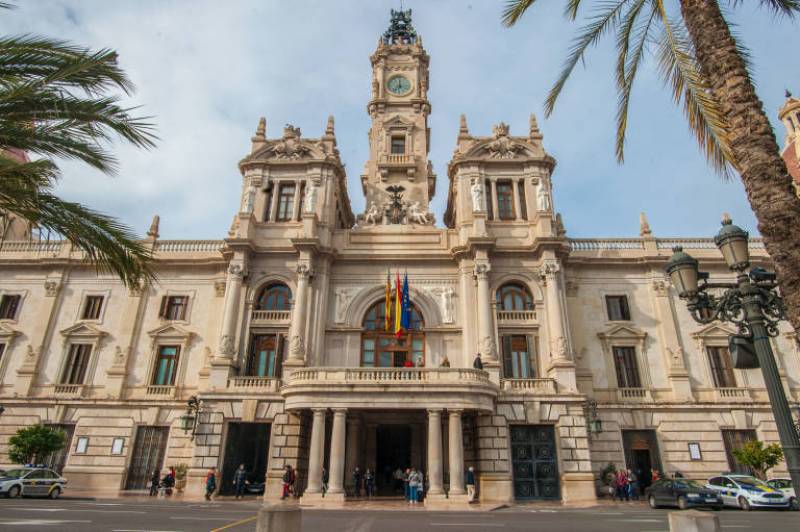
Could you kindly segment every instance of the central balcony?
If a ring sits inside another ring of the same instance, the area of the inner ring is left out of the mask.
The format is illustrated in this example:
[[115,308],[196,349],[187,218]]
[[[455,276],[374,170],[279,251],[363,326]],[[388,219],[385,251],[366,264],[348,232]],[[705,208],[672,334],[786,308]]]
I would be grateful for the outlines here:
[[436,408],[492,411],[494,399],[498,392],[498,387],[489,380],[489,375],[486,371],[464,368],[342,368],[320,367],[294,370],[291,374],[281,392],[285,399],[287,410],[307,409],[322,404],[332,408],[369,405],[377,409],[407,409]]
[[291,316],[291,310],[253,310],[251,314],[251,325],[286,325],[290,322]]

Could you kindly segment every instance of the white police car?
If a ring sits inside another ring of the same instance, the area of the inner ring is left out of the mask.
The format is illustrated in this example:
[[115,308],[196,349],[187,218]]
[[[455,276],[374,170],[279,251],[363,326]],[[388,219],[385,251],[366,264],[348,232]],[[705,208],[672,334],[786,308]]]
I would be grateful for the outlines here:
[[793,510],[800,510],[800,504],[798,500],[790,478],[783,477],[771,479],[765,482],[771,487],[779,490],[789,498],[790,505]]
[[707,482],[706,487],[719,493],[724,505],[738,507],[746,511],[756,508],[779,508],[786,509],[790,507],[788,498],[779,490],[772,488],[764,482],[752,476],[746,475],[732,474],[712,478]]
[[5,471],[0,478],[0,496],[12,498],[23,496],[58,498],[64,490],[67,480],[50,469],[37,466],[27,466]]

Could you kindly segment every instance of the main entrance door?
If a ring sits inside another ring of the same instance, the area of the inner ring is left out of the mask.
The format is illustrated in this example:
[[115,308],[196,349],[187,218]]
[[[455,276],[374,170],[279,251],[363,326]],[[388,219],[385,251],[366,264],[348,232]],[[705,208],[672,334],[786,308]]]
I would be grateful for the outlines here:
[[560,495],[554,427],[549,425],[510,426],[512,458],[512,466],[515,498],[523,500],[536,499],[559,499]]
[[394,472],[398,467],[404,470],[411,465],[411,427],[403,425],[379,425],[376,430],[376,469],[375,473],[377,494],[383,496],[402,495],[403,488],[402,483],[398,483],[393,477]]
[[270,424],[263,423],[231,422],[228,426],[220,492],[225,495],[234,493],[233,479],[236,469],[244,463],[248,482],[264,482],[266,474],[270,432]]
[[654,430],[623,430],[623,444],[626,463],[626,467],[634,472],[637,476],[641,493],[652,483],[651,468],[661,472],[661,465],[656,435]]
[[[168,435],[169,427],[151,426],[138,426],[133,451],[126,482],[126,490],[146,488],[154,470],[162,468]],[[164,477],[164,471],[160,476]]]

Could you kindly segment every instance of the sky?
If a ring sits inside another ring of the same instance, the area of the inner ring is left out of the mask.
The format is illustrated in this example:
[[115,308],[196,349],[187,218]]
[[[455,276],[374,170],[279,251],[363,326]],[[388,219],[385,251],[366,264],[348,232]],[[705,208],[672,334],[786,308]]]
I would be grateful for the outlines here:
[[[155,150],[144,151],[117,141],[112,147],[120,162],[117,175],[110,178],[76,162],[60,162],[64,174],[57,191],[64,197],[115,215],[143,236],[154,214],[161,215],[161,239],[223,239],[239,204],[242,180],[236,163],[248,153],[259,116],[266,116],[268,137],[280,137],[284,123],[301,127],[304,136],[320,137],[329,114],[335,115],[337,142],[348,174],[350,196],[356,214],[365,209],[359,181],[368,154],[367,133],[370,123],[366,110],[371,80],[369,57],[389,20],[389,9],[400,7],[400,0],[250,0],[205,1],[201,0],[72,0],[19,0],[17,9],[0,13],[2,35],[29,33],[63,39],[92,48],[113,48],[138,91],[125,104],[140,106],[136,113],[153,117],[160,139]],[[671,96],[658,77],[652,59],[640,70],[631,107],[625,164],[617,164],[614,153],[616,95],[613,76],[613,36],[606,38],[575,71],[550,118],[545,118],[542,105],[579,26],[560,16],[564,2],[538,2],[515,28],[507,29],[500,22],[503,0],[404,0],[404,7],[413,9],[413,23],[430,55],[431,160],[439,181],[431,207],[440,221],[446,205],[446,167],[455,146],[460,114],[465,113],[473,136],[490,136],[493,123],[510,123],[512,135],[526,135],[529,113],[536,113],[547,151],[558,161],[553,177],[555,210],[561,212],[569,237],[638,237],[640,212],[645,211],[655,236],[710,236],[717,232],[721,212],[729,212],[736,223],[756,234],[756,224],[739,180],[724,182],[708,167]],[[799,22],[778,18],[747,1],[730,14],[743,41],[751,50],[755,82],[781,145],[785,130],[776,116],[787,88],[800,90],[795,50],[800,49]]]

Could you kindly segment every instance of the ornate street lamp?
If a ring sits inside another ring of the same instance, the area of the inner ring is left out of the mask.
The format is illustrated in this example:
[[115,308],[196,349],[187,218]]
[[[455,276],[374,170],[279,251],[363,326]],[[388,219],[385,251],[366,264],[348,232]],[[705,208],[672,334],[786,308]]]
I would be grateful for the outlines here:
[[597,402],[594,400],[588,400],[584,405],[584,413],[586,421],[587,432],[589,436],[594,435],[599,435],[602,431],[602,422],[597,413]]
[[186,433],[191,432],[191,441],[195,437],[199,419],[199,414],[202,413],[202,402],[195,396],[191,396],[187,403],[187,412],[179,418],[180,424],[180,428]]
[[674,253],[665,268],[680,297],[687,300],[687,307],[694,320],[704,325],[717,320],[733,323],[740,333],[731,337],[730,344],[735,368],[750,368],[761,367],[787,465],[794,488],[800,492],[800,438],[789,407],[771,347],[770,338],[779,335],[778,322],[786,317],[784,302],[777,292],[778,285],[775,274],[757,267],[745,272],[749,266],[748,233],[732,223],[726,214],[722,222],[723,227],[714,239],[728,266],[737,276],[735,283],[708,283],[709,274],[698,271],[698,262],[679,247],[673,248]]

